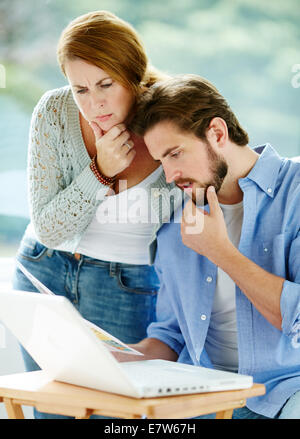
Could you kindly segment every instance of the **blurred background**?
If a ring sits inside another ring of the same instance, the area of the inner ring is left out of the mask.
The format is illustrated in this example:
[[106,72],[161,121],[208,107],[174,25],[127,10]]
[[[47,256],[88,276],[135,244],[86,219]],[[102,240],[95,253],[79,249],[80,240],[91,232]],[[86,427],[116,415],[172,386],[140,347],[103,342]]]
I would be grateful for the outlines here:
[[[43,93],[47,90],[65,85],[66,81],[59,70],[56,60],[56,44],[62,29],[75,17],[94,10],[103,9],[109,10],[132,24],[140,33],[152,64],[169,74],[196,73],[211,80],[227,99],[242,124],[250,135],[250,146],[270,142],[281,155],[289,157],[300,155],[300,0],[75,0],[25,0],[0,0],[0,287],[6,287],[10,282],[13,266],[13,258],[29,218],[27,199],[26,166],[29,127],[32,110]],[[10,332],[4,329],[0,321],[0,375],[24,371],[17,341]],[[7,416],[2,404],[0,404],[0,419]],[[32,417],[32,408],[24,409],[26,417]]]
[[251,146],[269,142],[283,155],[289,157],[300,154],[300,0],[183,0],[78,0],[74,2],[69,0],[0,0],[0,218],[0,257],[13,256],[28,221],[28,211],[26,185],[26,164],[28,133],[32,110],[43,93],[47,90],[65,85],[66,81],[59,70],[56,60],[56,44],[62,29],[76,16],[98,9],[110,10],[133,25],[141,35],[148,55],[153,65],[170,74],[195,73],[210,79],[227,99],[243,125],[249,132]]

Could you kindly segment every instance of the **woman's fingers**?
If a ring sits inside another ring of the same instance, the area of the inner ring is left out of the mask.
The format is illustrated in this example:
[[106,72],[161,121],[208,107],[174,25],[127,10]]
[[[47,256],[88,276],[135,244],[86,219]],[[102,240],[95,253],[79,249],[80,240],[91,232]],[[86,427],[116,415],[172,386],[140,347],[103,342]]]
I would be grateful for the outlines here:
[[95,136],[96,143],[103,135],[103,132],[101,128],[100,128],[96,122],[91,122],[89,123],[94,132]]
[[134,147],[134,143],[130,138],[130,133],[124,124],[119,124],[114,126],[104,134],[98,124],[92,121],[90,124],[95,133],[97,154],[97,164],[98,168],[102,174],[108,177],[114,177],[128,167],[131,163],[136,155],[136,151]]

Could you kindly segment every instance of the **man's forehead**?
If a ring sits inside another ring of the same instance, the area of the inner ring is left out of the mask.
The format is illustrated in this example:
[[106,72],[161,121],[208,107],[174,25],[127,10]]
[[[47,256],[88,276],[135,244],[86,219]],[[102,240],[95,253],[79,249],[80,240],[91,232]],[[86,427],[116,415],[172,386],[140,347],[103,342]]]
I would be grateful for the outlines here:
[[144,140],[149,150],[153,157],[161,159],[167,155],[171,151],[181,146],[185,147],[192,142],[197,142],[201,141],[196,137],[194,133],[181,129],[183,128],[178,127],[176,123],[169,120],[159,122],[154,126],[148,130],[144,136]]
[[153,157],[159,160],[166,156],[170,151],[171,149],[175,149],[178,145],[178,141],[177,140],[179,136],[178,128],[172,122],[168,121],[160,122],[146,132],[144,139],[145,143]]
[[182,132],[178,126],[172,121],[168,120],[164,120],[157,123],[146,132],[145,137],[151,138],[155,136],[156,135],[163,135],[167,133],[170,134],[181,134]]
[[145,142],[148,147],[157,149],[161,150],[161,148],[169,148],[174,145],[183,134],[177,126],[171,121],[163,121],[158,123],[147,131],[144,137]]

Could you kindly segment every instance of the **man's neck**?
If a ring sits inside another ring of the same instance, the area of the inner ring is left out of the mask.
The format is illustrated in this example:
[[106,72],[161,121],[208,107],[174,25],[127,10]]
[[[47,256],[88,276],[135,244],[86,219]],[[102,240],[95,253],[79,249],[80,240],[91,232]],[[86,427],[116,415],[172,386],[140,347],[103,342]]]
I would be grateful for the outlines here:
[[236,145],[232,145],[232,150],[226,159],[228,164],[228,173],[224,180],[223,184],[218,194],[218,198],[220,203],[225,204],[237,204],[243,200],[243,193],[240,188],[238,183],[238,179],[246,177],[254,166],[260,155],[258,154],[247,146],[240,147]]

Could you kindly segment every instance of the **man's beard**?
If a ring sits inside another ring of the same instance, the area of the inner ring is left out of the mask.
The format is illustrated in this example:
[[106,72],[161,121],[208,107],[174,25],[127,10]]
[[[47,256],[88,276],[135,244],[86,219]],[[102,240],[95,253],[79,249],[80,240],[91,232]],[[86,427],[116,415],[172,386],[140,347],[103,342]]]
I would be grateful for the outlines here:
[[[206,193],[209,186],[214,186],[216,193],[218,193],[228,172],[228,166],[225,160],[213,150],[210,144],[206,142],[207,149],[209,161],[210,171],[213,175],[212,179],[208,182],[201,184],[195,180],[191,180],[195,185],[195,190],[192,194],[192,199],[197,206],[204,206],[208,204]],[[197,188],[197,183],[199,185]]]

